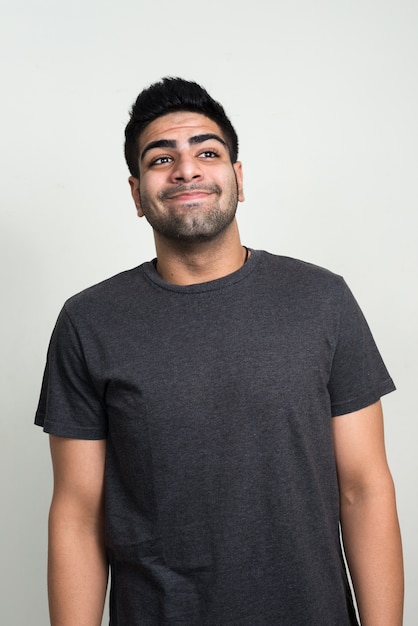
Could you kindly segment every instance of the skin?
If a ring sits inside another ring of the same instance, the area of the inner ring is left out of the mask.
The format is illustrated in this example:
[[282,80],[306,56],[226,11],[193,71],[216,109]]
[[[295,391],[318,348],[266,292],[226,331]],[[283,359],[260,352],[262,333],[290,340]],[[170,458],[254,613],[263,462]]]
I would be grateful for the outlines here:
[[340,492],[340,514],[343,542],[359,610],[362,626],[402,626],[404,586],[401,538],[397,514],[394,487],[385,452],[382,404],[378,402],[357,412],[333,418],[332,422],[335,452]]
[[138,216],[145,217],[153,227],[158,262],[157,269],[168,282],[185,285],[212,280],[233,272],[241,266],[246,254],[241,244],[235,215],[237,202],[244,201],[242,167],[240,162],[232,163],[221,131],[216,123],[203,115],[187,112],[176,112],[157,118],[145,128],[139,139],[139,178],[130,177],[129,181]]
[[108,574],[108,566],[103,536],[104,514],[103,496],[104,492],[104,469],[106,445],[106,440],[89,441],[60,437],[50,436],[50,444],[54,476],[54,488],[49,517],[48,578],[48,591],[51,626],[100,626],[106,593]]
[[[129,182],[138,215],[147,219],[153,227],[157,254],[157,269],[165,280],[174,284],[185,285],[213,280],[236,271],[244,263],[245,251],[241,245],[235,214],[237,201],[243,201],[242,163],[231,163],[220,129],[215,123],[204,116],[187,112],[179,112],[158,118],[145,129],[139,140],[139,179],[131,177]],[[359,608],[362,626],[402,626],[403,588],[402,551],[393,484],[385,453],[382,410],[379,402],[360,411],[331,419],[340,492],[341,523],[344,546]],[[105,441],[84,441],[51,436],[51,450],[54,472],[54,492],[50,511],[49,534],[49,595],[52,626],[100,626],[106,590],[108,569],[103,536],[103,509]]]

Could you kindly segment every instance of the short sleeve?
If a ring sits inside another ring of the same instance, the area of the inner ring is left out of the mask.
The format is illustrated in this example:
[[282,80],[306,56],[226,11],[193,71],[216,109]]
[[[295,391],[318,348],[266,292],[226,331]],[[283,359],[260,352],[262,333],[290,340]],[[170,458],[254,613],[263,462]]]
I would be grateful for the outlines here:
[[107,437],[107,424],[105,408],[103,403],[92,382],[83,353],[83,348],[77,332],[64,306],[59,316],[51,337],[43,379],[40,397],[35,419],[35,424],[41,426],[47,433],[60,436],[83,439],[102,439]]
[[382,396],[394,390],[395,386],[382,359],[365,318],[350,290],[343,280],[340,308],[337,340],[328,387],[331,400],[331,411],[333,416],[341,415],[359,410],[368,406],[379,400]]

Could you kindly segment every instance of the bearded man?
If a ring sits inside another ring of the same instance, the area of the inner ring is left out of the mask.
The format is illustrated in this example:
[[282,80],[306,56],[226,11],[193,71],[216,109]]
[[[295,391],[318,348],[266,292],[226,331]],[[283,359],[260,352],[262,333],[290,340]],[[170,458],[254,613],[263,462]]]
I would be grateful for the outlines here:
[[54,477],[49,533],[49,594],[52,626],[97,626],[101,623],[109,569],[111,573],[110,620],[111,626],[200,625],[350,626],[358,623],[343,556],[345,550],[362,626],[400,626],[402,622],[402,556],[393,485],[385,454],[380,397],[395,389],[363,316],[344,280],[327,270],[296,260],[242,246],[236,219],[237,202],[243,201],[243,177],[236,132],[221,106],[198,84],[168,77],[139,93],[126,129],[125,157],[131,174],[129,182],[138,215],[144,216],[154,231],[156,258],[88,289],[66,301],[53,332],[36,421],[50,435]]

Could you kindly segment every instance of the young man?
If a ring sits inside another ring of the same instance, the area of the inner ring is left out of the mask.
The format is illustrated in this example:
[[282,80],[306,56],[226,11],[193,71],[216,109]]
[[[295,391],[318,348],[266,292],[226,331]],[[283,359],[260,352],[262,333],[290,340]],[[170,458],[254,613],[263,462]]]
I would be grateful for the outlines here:
[[52,336],[36,423],[50,434],[54,474],[54,492],[50,511],[49,580],[50,613],[52,626],[92,626],[101,624],[108,572],[111,568],[110,623],[114,626],[172,624],[213,625],[343,626],[357,624],[340,545],[340,528],[363,626],[400,626],[402,622],[402,556],[393,485],[385,455],[380,397],[394,389],[363,316],[342,278],[304,262],[242,247],[235,217],[237,202],[243,200],[242,171],[236,134],[222,107],[198,85],[179,79],[165,79],[140,93],[126,129],[125,155],[131,174],[129,181],[138,216],[145,216],[155,232],[156,259],[77,294],[65,304]]

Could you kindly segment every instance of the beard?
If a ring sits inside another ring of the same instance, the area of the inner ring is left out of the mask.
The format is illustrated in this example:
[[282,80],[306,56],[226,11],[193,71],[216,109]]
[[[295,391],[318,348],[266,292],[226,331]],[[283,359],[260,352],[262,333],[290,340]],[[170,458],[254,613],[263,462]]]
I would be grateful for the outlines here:
[[164,210],[155,210],[154,205],[146,193],[140,194],[141,208],[145,217],[155,232],[168,239],[191,243],[197,243],[213,239],[223,232],[234,221],[238,202],[238,185],[235,177],[235,185],[231,185],[231,191],[221,202],[222,190],[217,184],[204,184],[179,185],[175,190],[171,189],[161,192],[157,195],[158,205],[164,209],[164,204],[174,193],[178,194],[187,191],[201,190],[211,194],[206,201],[192,201],[182,203],[175,211],[168,208]]

